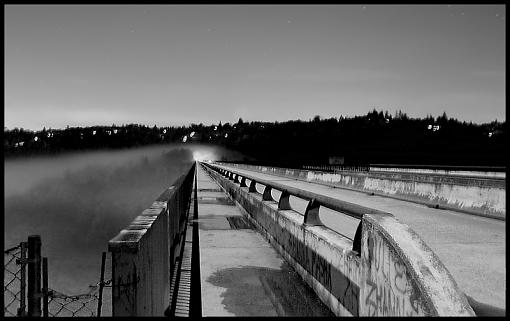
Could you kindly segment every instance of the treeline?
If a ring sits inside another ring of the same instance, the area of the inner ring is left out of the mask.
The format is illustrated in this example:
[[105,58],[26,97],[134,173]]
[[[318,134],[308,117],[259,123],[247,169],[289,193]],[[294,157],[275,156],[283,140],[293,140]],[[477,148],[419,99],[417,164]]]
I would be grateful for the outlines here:
[[241,119],[236,123],[229,123],[214,125],[193,124],[179,127],[152,127],[140,125],[100,126],[81,128],[51,129],[35,132],[18,129],[4,131],[4,150],[6,156],[59,152],[69,150],[108,148],[121,148],[160,143],[187,143],[191,142],[221,145],[238,151],[267,165],[291,166],[323,164],[328,162],[329,156],[344,157],[346,164],[373,164],[377,163],[451,165],[496,166],[505,166],[504,145],[506,133],[506,122],[494,122],[483,124],[478,124],[463,122],[450,118],[445,114],[435,117],[429,115],[424,118],[412,118],[398,110],[393,116],[386,112],[374,110],[362,116],[321,119],[320,115],[308,121],[297,120],[282,122],[245,122]]

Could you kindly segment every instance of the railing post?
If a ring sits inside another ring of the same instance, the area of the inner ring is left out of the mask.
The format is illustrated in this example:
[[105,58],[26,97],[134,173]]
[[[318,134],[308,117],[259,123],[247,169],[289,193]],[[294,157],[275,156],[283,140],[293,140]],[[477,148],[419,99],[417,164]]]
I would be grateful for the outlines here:
[[240,184],[240,187],[247,187],[246,181],[246,177],[242,177]]
[[27,261],[26,263],[27,255],[27,242],[21,242],[20,265],[21,265],[20,272],[20,306],[18,310],[17,315],[18,317],[22,317],[26,316],[26,267]]
[[290,194],[286,191],[282,191],[278,204],[278,209],[281,210],[291,210],[290,201],[289,203]]
[[101,316],[102,304],[102,300],[104,284],[104,275],[106,259],[106,252],[103,252],[102,255],[100,280],[99,285],[99,295],[97,309],[97,317],[99,317]]
[[27,290],[28,312],[28,316],[33,317],[41,317],[41,240],[39,235],[32,235],[28,237],[28,286]]
[[42,266],[43,276],[42,280],[43,286],[42,285],[43,303],[43,317],[49,317],[48,308],[48,261],[47,257],[43,257],[42,262]]
[[311,226],[322,225],[324,225],[321,221],[319,217],[319,210],[320,204],[314,199],[310,200],[305,211],[304,218],[304,222],[303,224]]
[[266,185],[266,188],[265,186],[262,198],[263,201],[274,201],[274,200],[271,193],[272,188],[271,187]]
[[256,182],[255,180],[251,180],[249,188],[249,192],[257,192],[256,187]]
[[353,245],[352,250],[357,252],[360,257],[361,253],[361,243],[362,231],[362,227],[363,219],[362,219],[359,224],[356,230],[353,242]]

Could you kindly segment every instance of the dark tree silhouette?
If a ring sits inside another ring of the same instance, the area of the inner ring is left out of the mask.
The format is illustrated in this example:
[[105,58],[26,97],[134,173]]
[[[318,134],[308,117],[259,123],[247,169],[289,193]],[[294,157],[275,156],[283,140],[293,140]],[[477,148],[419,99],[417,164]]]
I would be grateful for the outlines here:
[[282,122],[264,122],[256,121],[246,122],[239,118],[238,122],[233,124],[228,123],[215,125],[194,124],[177,127],[162,127],[133,124],[117,126],[67,127],[63,129],[45,129],[35,132],[21,128],[4,129],[4,156],[10,157],[78,150],[126,148],[151,144],[172,143],[182,143],[184,135],[188,138],[187,142],[220,145],[239,151],[256,161],[277,166],[299,166],[303,164],[325,164],[331,156],[344,156],[346,164],[388,163],[403,164],[470,165],[503,166],[506,162],[504,150],[504,143],[506,135],[506,122],[495,121],[484,124],[477,124],[462,122],[447,116],[445,112],[435,118],[431,114],[422,119],[409,117],[399,109],[393,117],[386,111],[378,111],[374,109],[364,116],[346,117],[323,119],[318,115],[309,121],[293,120]]

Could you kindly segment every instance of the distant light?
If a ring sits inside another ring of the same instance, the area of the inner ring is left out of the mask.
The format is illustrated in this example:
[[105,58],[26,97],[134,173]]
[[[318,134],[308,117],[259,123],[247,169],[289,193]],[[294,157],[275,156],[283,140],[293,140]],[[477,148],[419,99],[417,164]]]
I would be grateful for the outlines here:
[[432,125],[429,124],[427,128],[430,130],[432,129]]
[[494,132],[489,132],[488,135],[488,137],[492,137],[493,133]]
[[193,157],[195,161],[205,161],[209,162],[212,160],[216,159],[216,155],[212,152],[207,150],[200,149],[202,150],[194,150],[193,153]]
[[165,128],[163,131],[163,134],[166,134],[167,130]]
[[51,133],[49,133],[48,132],[47,137],[51,137]]
[[388,123],[389,123],[390,120],[387,118],[385,118],[385,122]]
[[186,143],[184,142],[186,142],[188,138],[187,135],[185,135],[182,140],[182,142]]
[[224,137],[227,138],[228,137],[228,133],[225,133]]
[[194,130],[192,133],[191,131],[190,137],[193,137],[195,134]]
[[440,126],[438,125],[434,125],[433,127],[433,131],[438,131],[440,128]]
[[111,135],[112,132],[108,130],[107,132],[109,136],[110,135]]
[[117,134],[118,130],[116,129],[114,129],[114,134]]
[[93,130],[92,134],[95,135],[96,134],[96,130]]
[[36,136],[34,137],[34,141],[36,141],[37,142],[39,138]]
[[218,128],[218,126],[214,126],[214,130],[215,132]]
[[20,142],[19,141],[19,146],[23,146],[24,145],[24,141]]

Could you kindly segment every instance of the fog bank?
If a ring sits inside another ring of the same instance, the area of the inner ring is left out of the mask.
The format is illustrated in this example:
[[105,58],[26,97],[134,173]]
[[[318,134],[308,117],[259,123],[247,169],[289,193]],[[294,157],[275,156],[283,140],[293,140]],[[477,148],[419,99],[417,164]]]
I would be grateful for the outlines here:
[[112,238],[134,218],[146,208],[169,186],[181,175],[188,171],[196,156],[233,158],[240,157],[237,153],[209,146],[189,145],[179,145],[175,146],[163,145],[117,151],[64,154],[59,156],[18,159],[5,162],[5,246],[10,247],[26,239],[29,234],[41,234],[43,256],[47,256],[49,261],[49,276],[50,288],[72,294],[86,291],[88,285],[96,283],[99,279],[101,251],[107,251],[108,240]]

